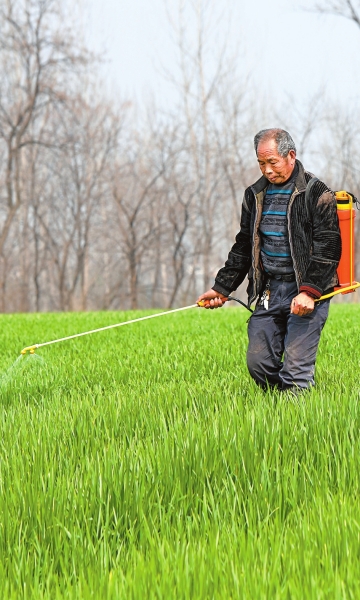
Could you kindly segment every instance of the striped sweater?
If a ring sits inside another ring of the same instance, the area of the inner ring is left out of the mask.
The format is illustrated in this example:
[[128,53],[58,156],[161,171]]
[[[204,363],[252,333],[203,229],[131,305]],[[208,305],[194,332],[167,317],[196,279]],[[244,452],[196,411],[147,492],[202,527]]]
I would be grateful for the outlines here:
[[291,256],[288,234],[287,209],[289,201],[295,187],[295,181],[297,173],[293,173],[289,181],[281,185],[269,184],[264,200],[262,216],[260,225],[261,243],[261,258],[264,270],[268,273],[275,276],[279,275],[288,275],[294,273],[293,262]]

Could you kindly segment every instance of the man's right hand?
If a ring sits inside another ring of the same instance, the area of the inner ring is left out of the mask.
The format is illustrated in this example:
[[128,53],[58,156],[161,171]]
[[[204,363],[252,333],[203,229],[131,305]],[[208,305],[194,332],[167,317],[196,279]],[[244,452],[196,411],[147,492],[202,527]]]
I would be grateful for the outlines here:
[[197,300],[197,304],[202,307],[209,309],[219,308],[223,306],[227,300],[227,297],[212,289],[210,289],[199,297]]

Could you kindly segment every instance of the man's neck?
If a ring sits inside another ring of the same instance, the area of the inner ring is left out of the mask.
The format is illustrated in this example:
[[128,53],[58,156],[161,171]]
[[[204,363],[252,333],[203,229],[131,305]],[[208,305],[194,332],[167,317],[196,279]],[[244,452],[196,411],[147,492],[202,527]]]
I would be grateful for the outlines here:
[[299,170],[297,163],[296,164],[295,162],[294,167],[290,175],[287,180],[279,184],[271,184],[276,188],[280,188],[283,186],[288,184],[294,180],[295,180],[298,174]]

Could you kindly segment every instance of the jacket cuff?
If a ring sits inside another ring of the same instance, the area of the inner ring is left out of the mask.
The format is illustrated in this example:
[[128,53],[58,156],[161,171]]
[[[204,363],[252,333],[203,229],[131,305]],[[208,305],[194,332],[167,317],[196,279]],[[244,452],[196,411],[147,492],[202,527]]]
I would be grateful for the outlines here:
[[322,295],[322,291],[318,288],[316,286],[312,286],[305,284],[304,284],[300,286],[299,290],[300,294],[301,292],[305,292],[310,296],[315,299],[319,299]]
[[219,283],[215,283],[213,287],[211,288],[215,291],[227,297],[230,295],[232,290],[224,287],[220,284]]

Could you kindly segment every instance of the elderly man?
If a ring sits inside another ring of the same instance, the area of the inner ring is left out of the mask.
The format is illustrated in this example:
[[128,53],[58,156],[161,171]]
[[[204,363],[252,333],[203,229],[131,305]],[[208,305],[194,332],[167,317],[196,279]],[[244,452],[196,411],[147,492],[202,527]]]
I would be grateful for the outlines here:
[[249,343],[247,353],[247,363],[250,374],[261,387],[277,387],[283,390],[291,389],[297,392],[314,385],[315,362],[321,332],[328,316],[329,300],[314,302],[323,295],[330,292],[338,282],[336,272],[341,253],[341,241],[334,193],[319,179],[308,189],[307,200],[305,194],[308,181],[313,177],[296,158],[296,147],[289,133],[280,129],[267,129],[259,132],[253,140],[262,177],[245,191],[243,202],[240,229],[224,267],[218,271],[213,288],[198,297],[198,302],[204,301],[206,308],[217,308],[222,306],[231,292],[237,288],[248,274],[248,306],[257,299],[256,308],[249,321],[248,330]]

